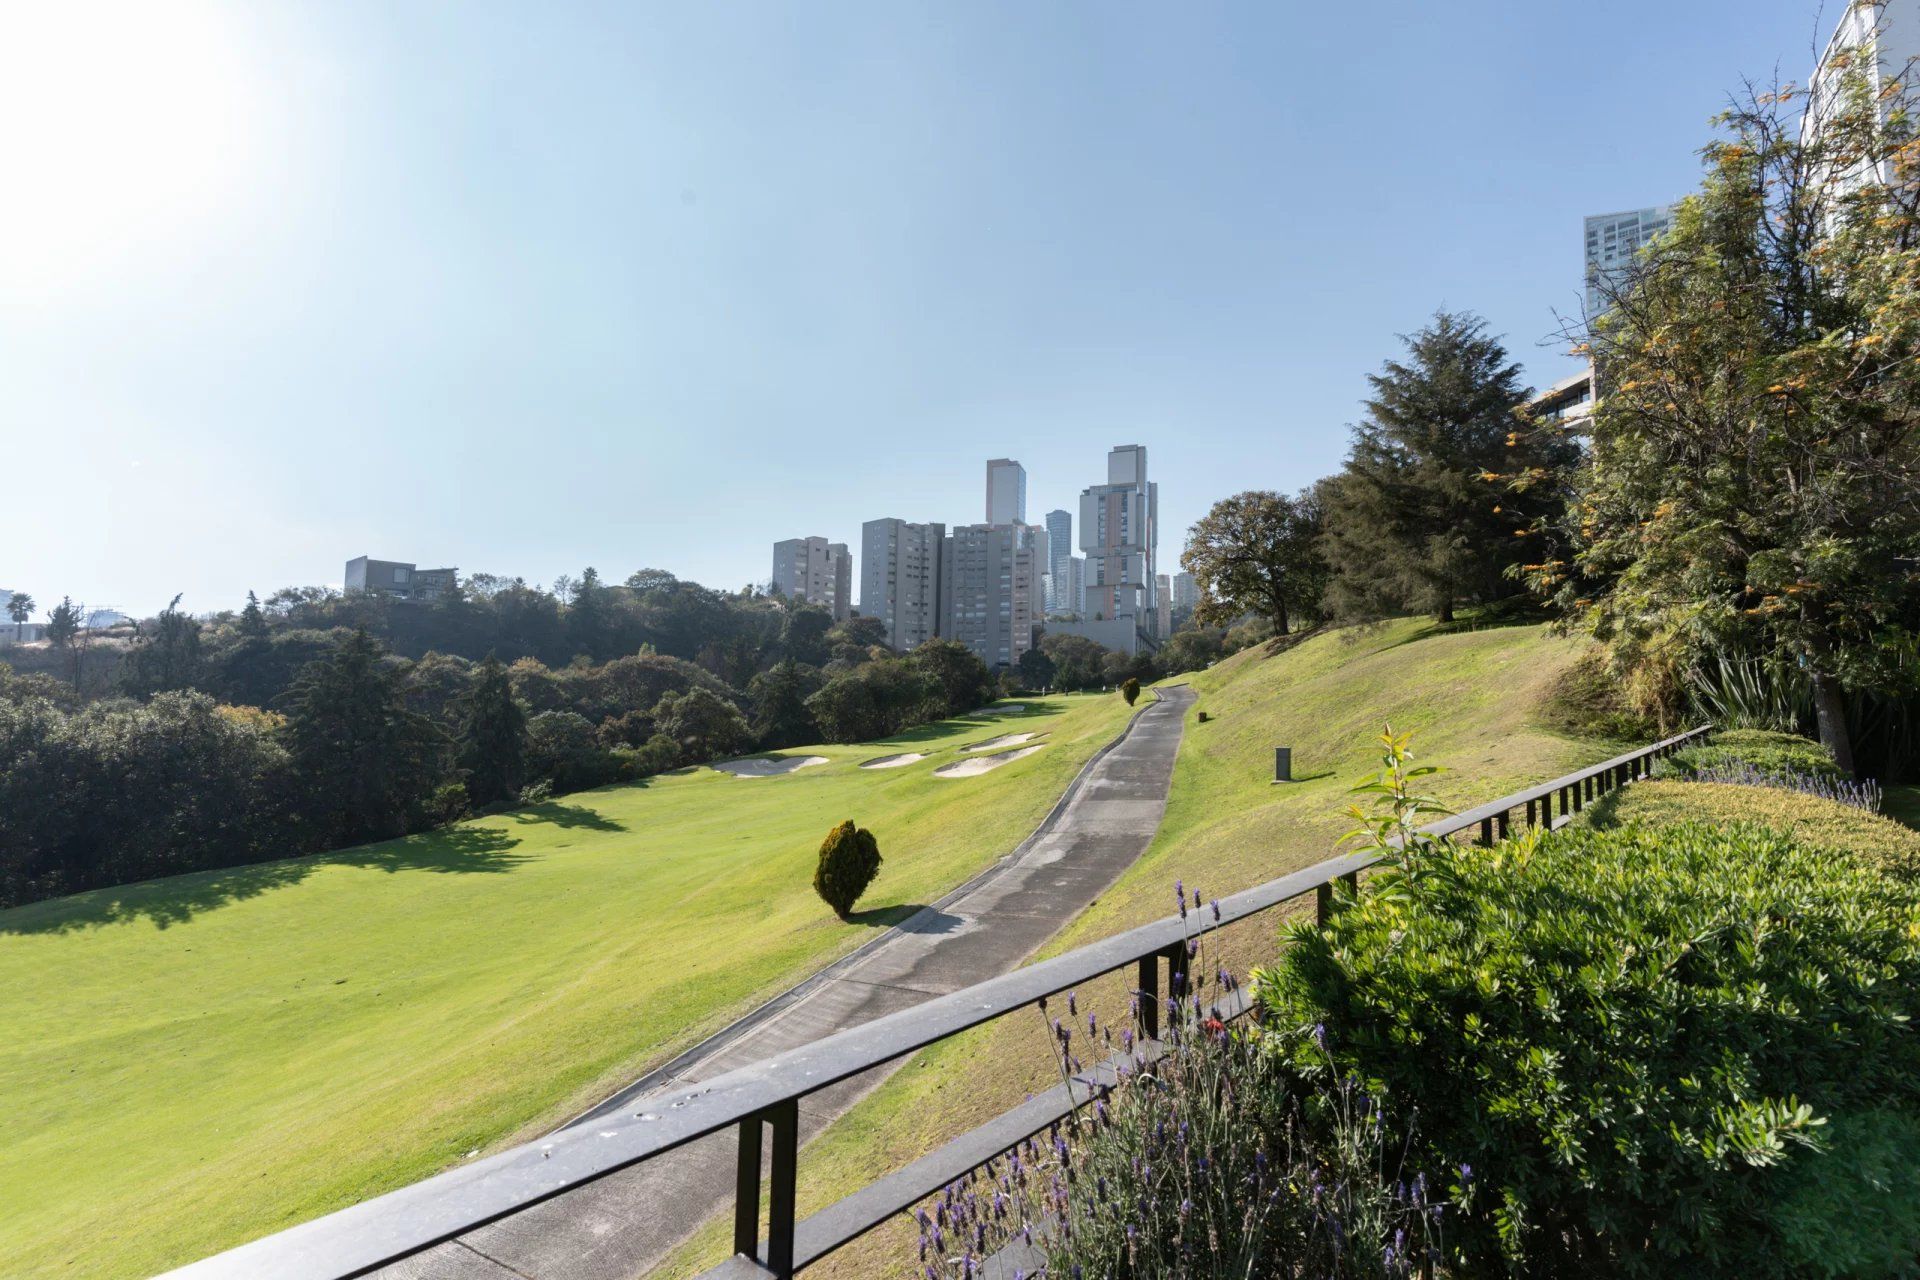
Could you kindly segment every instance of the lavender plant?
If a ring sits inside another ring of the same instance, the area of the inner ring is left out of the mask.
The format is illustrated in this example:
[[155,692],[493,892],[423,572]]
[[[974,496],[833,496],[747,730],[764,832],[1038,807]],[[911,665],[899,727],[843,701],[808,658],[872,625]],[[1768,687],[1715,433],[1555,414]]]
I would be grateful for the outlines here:
[[[1188,939],[1191,987],[1178,984],[1164,998],[1160,1041],[1139,1041],[1130,1028],[1113,1029],[1067,993],[1065,1017],[1050,1016],[1049,1034],[1064,1081],[1091,1082],[1081,1053],[1112,1063],[1118,1084],[1097,1089],[1092,1104],[951,1188],[918,1214],[920,1263],[928,1280],[971,1279],[989,1257],[1010,1245],[1025,1246],[1038,1274],[1062,1277],[1401,1277],[1436,1257],[1442,1207],[1430,1197],[1424,1175],[1403,1176],[1404,1149],[1372,1098],[1351,1078],[1307,1092],[1291,1088],[1282,1060],[1229,1022],[1238,983],[1222,969],[1209,974],[1198,939]],[[1175,886],[1182,919],[1219,909]]]
[[1875,780],[1856,781],[1822,774],[1810,774],[1788,769],[1765,769],[1745,761],[1729,761],[1700,767],[1691,776],[1691,781],[1768,787],[1815,796],[1874,813],[1881,812],[1882,790]]

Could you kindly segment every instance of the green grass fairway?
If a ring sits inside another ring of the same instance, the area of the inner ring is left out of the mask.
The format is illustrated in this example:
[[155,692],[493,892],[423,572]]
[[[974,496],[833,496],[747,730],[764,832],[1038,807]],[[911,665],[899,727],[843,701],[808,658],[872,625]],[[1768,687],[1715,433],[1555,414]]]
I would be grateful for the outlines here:
[[[1089,756],[1123,727],[1129,710],[1113,695],[1032,700],[1018,716],[942,723],[885,743],[803,749],[831,763],[779,778],[735,778],[706,768],[589,793],[437,833],[323,856],[113,889],[0,913],[0,1102],[8,1138],[0,1148],[0,1271],[9,1276],[144,1276],[414,1180],[559,1120],[990,864],[1031,832]],[[810,889],[818,844],[832,824],[850,816],[877,833],[886,863],[856,922],[837,922]],[[980,777],[941,781],[930,774],[959,747],[1013,729],[1044,732],[1047,748]],[[903,750],[935,753],[907,768],[862,771],[857,762]]]
[[[1441,635],[1423,621],[1320,635],[1274,657],[1248,650],[1189,678],[1210,721],[1188,720],[1165,821],[1152,847],[1109,892],[1058,935],[1046,954],[1085,944],[1172,912],[1174,881],[1219,897],[1327,858],[1352,822],[1342,816],[1349,786],[1376,767],[1373,739],[1385,721],[1414,730],[1421,760],[1447,766],[1432,789],[1462,808],[1609,756],[1619,744],[1572,740],[1546,727],[1548,696],[1583,646],[1528,626]],[[1030,1010],[927,1049],[807,1149],[801,1159],[802,1211],[811,1211],[1058,1081],[1046,1018]],[[912,1271],[914,1234],[903,1222],[878,1230],[821,1264],[825,1276],[859,1277]],[[1271,913],[1229,930],[1209,955],[1237,971],[1274,956],[1279,919]],[[723,1224],[703,1231],[658,1274],[687,1275],[718,1259],[727,1248]],[[1079,992],[1080,1010],[1096,1009],[1104,1023],[1125,1022],[1127,983],[1116,977]],[[1293,746],[1295,784],[1272,785],[1272,747]]]

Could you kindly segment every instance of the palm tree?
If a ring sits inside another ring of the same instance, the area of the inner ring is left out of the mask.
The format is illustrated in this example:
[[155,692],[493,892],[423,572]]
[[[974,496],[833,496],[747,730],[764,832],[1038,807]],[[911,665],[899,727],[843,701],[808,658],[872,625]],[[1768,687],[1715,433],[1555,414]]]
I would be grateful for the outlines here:
[[20,640],[23,634],[24,625],[31,616],[35,602],[29,594],[22,592],[16,592],[11,594],[6,607],[8,615],[16,625],[16,641]]

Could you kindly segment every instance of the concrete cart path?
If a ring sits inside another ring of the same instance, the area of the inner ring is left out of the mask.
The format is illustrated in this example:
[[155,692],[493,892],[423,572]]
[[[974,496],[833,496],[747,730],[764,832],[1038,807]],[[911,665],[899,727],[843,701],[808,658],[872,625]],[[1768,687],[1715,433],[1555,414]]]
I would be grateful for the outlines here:
[[[966,885],[587,1112],[575,1124],[634,1105],[661,1089],[694,1083],[1014,969],[1116,880],[1147,849],[1162,819],[1192,690],[1174,685],[1136,715],[1125,733],[1088,763],[1041,826],[1015,852]],[[515,1215],[377,1274],[393,1280],[626,1280],[644,1275],[716,1213],[732,1204],[736,1135],[729,1129]],[[807,1142],[899,1067],[899,1062],[855,1076],[801,1101],[801,1141]]]

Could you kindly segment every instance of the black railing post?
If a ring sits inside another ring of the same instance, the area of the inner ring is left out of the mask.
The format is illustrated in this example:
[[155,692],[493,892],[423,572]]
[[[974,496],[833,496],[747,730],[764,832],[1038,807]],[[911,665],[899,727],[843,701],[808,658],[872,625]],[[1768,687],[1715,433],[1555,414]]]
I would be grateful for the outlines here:
[[1509,834],[1509,827],[1510,811],[1502,810],[1496,817],[1496,827],[1499,839],[1505,840]]
[[1323,928],[1330,923],[1333,910],[1333,897],[1332,886],[1330,882],[1321,884],[1315,889],[1316,903],[1316,923]]
[[1157,1039],[1159,1034],[1159,958],[1156,953],[1139,958],[1137,990],[1139,1033],[1143,1039]]
[[778,1280],[790,1280],[794,1273],[795,1231],[797,1186],[798,1099],[790,1099],[769,1109],[767,1113],[772,1133],[768,1245],[764,1266]]
[[1489,818],[1481,820],[1480,826],[1479,843],[1484,846],[1491,846],[1494,842],[1494,826],[1493,819]]
[[1182,942],[1166,949],[1165,953],[1168,963],[1168,999],[1175,1002],[1185,1001],[1191,993],[1189,954],[1188,943]]
[[763,1118],[757,1114],[739,1122],[734,1235],[734,1253],[757,1259],[759,1242],[759,1196],[760,1192]]

